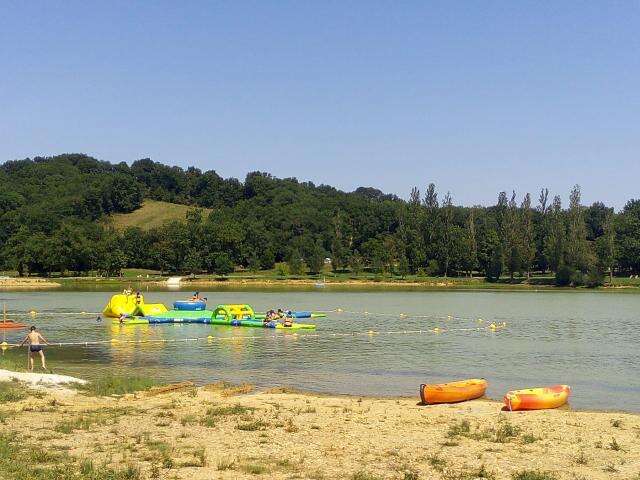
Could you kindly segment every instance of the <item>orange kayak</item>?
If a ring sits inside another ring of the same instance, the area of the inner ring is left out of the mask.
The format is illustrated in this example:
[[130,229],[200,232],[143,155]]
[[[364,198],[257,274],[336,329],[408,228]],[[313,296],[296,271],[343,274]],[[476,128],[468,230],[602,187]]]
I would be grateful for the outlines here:
[[420,387],[420,396],[423,404],[453,403],[460,402],[477,398],[482,397],[485,393],[487,386],[487,381],[483,379],[470,379],[442,384],[422,384]]
[[566,403],[571,392],[570,386],[565,385],[558,385],[550,387],[544,387],[511,391],[504,396],[504,402],[507,409],[511,411],[524,410],[550,409],[560,407]]
[[15,329],[26,328],[26,325],[19,323],[17,323],[11,320],[6,320],[4,321],[0,321],[0,329]]

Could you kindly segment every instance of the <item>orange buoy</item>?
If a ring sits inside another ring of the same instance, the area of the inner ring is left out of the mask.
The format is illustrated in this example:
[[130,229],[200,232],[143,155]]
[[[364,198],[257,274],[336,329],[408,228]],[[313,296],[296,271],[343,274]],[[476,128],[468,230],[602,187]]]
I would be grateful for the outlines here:
[[481,397],[484,395],[487,387],[487,381],[483,379],[469,379],[465,380],[441,384],[422,384],[420,387],[420,396],[423,404],[453,403],[465,401]]
[[504,397],[504,402],[507,409],[511,411],[526,410],[552,409],[562,406],[567,402],[571,392],[571,388],[567,385],[555,385],[557,386],[535,388],[509,391]]

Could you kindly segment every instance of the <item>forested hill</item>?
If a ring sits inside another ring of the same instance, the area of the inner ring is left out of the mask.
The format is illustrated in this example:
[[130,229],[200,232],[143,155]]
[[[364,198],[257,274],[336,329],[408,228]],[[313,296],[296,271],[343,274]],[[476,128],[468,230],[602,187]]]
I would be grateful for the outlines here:
[[[567,209],[543,189],[534,206],[528,193],[520,198],[501,192],[494,207],[457,207],[449,194],[439,196],[433,184],[428,185],[423,194],[415,187],[408,202],[373,188],[360,188],[348,194],[332,187],[289,179],[277,179],[266,173],[250,172],[244,180],[224,179],[214,172],[167,166],[145,159],[129,164],[112,164],[78,154],[6,162],[0,166],[0,269],[17,270],[20,274],[79,273],[96,270],[105,274],[115,274],[125,267],[153,268],[169,272],[203,272],[228,273],[234,268],[271,269],[277,262],[294,274],[320,271],[327,256],[336,270],[350,270],[354,275],[365,270],[386,274],[462,275],[478,271],[491,279],[536,271],[554,271],[559,284],[599,284],[608,271],[624,275],[640,271],[640,201],[630,201],[620,214],[600,202],[588,207],[580,205],[580,188],[573,188]],[[130,228],[116,232],[103,217],[138,210],[145,198],[193,206],[184,219],[150,229]],[[196,206],[212,210],[207,216]]]

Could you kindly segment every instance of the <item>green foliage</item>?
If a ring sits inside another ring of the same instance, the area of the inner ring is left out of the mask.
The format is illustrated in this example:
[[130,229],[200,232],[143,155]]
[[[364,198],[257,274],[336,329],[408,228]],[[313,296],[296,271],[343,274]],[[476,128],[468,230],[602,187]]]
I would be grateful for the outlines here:
[[558,269],[556,273],[555,280],[555,284],[558,286],[569,286],[571,283],[573,271],[568,265],[561,264]]
[[303,274],[305,269],[304,260],[302,259],[300,251],[296,248],[292,249],[287,262],[289,269],[290,273],[294,275],[299,275]]
[[216,256],[214,272],[220,275],[226,275],[233,272],[234,268],[233,262],[231,258],[227,253],[221,253]]
[[[580,204],[581,192],[577,185],[570,194],[568,209],[563,210],[559,195],[547,206],[548,190],[543,188],[537,208],[531,207],[531,196],[500,193],[496,206],[467,208],[456,206],[448,192],[440,204],[435,184],[429,184],[423,197],[414,187],[407,202],[369,187],[348,193],[291,178],[279,179],[262,172],[250,172],[243,181],[222,178],[215,172],[166,166],[147,159],[138,160],[130,166],[99,161],[85,155],[73,154],[6,162],[0,166],[0,269],[17,271],[21,275],[83,275],[92,272],[109,276],[119,276],[125,268],[159,270],[163,272],[228,274],[240,268],[273,270],[280,276],[323,273],[325,257],[330,257],[333,271],[353,276],[368,271],[380,276],[398,274],[403,277],[418,274],[454,276],[480,274],[497,283],[505,272],[513,282],[516,274],[552,270],[561,285],[601,286],[605,274],[640,274],[640,200],[630,200],[620,214],[598,202],[587,208]],[[177,207],[150,228],[124,227],[123,218],[141,210],[144,201],[155,202],[155,210],[172,204]],[[116,214],[116,219],[110,222],[104,217]]]
[[276,275],[280,277],[284,277],[288,276],[290,271],[289,266],[289,265],[283,262],[282,262],[275,264],[275,269]]

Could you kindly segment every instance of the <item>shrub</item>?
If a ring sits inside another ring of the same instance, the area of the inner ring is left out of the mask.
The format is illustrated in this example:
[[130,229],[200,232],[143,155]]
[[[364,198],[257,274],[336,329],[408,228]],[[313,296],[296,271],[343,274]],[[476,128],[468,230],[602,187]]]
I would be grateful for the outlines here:
[[569,286],[571,283],[572,269],[565,265],[560,265],[556,273],[555,278],[555,284],[558,286]]
[[582,271],[578,270],[574,270],[571,274],[570,281],[571,285],[575,287],[579,286],[583,286],[585,283],[585,276]]
[[590,288],[595,288],[604,285],[604,273],[601,269],[594,267],[590,268],[587,274],[585,282],[586,286]]

